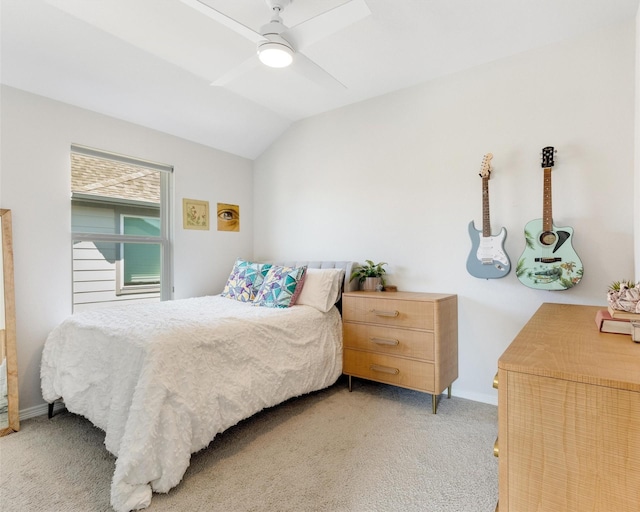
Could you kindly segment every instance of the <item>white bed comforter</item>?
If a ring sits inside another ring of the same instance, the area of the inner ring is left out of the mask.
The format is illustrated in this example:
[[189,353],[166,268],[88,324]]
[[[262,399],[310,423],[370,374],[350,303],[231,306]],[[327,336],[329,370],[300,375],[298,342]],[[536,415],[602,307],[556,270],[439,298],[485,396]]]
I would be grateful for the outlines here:
[[216,434],[263,409],[293,397],[329,386],[337,380],[342,371],[342,336],[340,315],[336,308],[324,314],[308,306],[296,306],[286,309],[256,307],[218,296],[151,303],[74,314],[52,331],[45,343],[41,367],[41,381],[44,399],[50,402],[62,397],[68,410],[84,416],[106,432],[105,445],[117,458],[111,489],[111,505],[119,512],[145,508],[150,504],[152,491],[167,492],[179,483],[189,464],[191,454],[207,446]]

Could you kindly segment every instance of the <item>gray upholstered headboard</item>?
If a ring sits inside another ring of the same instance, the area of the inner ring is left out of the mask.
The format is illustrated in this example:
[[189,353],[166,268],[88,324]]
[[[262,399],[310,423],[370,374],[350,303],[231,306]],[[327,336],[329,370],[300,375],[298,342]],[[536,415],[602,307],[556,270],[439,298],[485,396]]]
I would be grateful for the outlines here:
[[359,286],[359,281],[356,279],[350,282],[350,277],[354,267],[358,265],[356,262],[348,261],[273,261],[274,264],[286,266],[298,266],[307,265],[308,268],[340,268],[345,270],[345,274],[343,286],[343,291],[357,291]]

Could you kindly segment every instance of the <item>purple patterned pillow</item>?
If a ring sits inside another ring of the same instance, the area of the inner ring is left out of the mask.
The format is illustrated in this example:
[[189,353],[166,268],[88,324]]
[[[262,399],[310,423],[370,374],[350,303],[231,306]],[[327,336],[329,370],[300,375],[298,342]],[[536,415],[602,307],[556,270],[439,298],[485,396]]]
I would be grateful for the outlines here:
[[264,280],[265,276],[272,265],[251,262],[238,258],[233,267],[221,296],[236,300],[243,302],[249,302],[253,301]]
[[307,266],[297,267],[286,267],[273,265],[268,271],[260,288],[253,301],[254,304],[259,306],[285,308],[292,306],[300,293],[306,272]]

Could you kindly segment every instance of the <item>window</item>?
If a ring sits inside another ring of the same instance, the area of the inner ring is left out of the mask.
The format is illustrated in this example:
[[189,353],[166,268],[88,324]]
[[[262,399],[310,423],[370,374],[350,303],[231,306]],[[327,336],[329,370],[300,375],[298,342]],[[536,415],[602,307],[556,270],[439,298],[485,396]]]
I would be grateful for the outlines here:
[[71,150],[73,269],[73,311],[107,306],[127,301],[154,301],[170,299],[171,294],[171,258],[169,230],[171,224],[169,207],[171,167],[74,145]]
[[[116,294],[120,295],[125,294],[149,292],[159,292],[161,281],[161,255],[160,246],[156,244],[143,244],[121,243],[120,248],[121,258],[117,260],[116,287]],[[127,235],[160,237],[161,232],[160,219],[155,217],[146,217],[123,214],[121,217],[120,232]]]

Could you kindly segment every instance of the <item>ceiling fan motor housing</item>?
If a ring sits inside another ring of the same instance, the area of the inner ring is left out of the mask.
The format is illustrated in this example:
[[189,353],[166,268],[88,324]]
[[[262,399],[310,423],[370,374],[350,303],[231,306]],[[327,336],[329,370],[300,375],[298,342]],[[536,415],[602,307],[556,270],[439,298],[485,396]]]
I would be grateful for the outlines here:
[[266,37],[270,35],[275,35],[279,36],[287,28],[282,24],[281,20],[272,20],[272,21],[262,26],[260,30],[261,34]]

